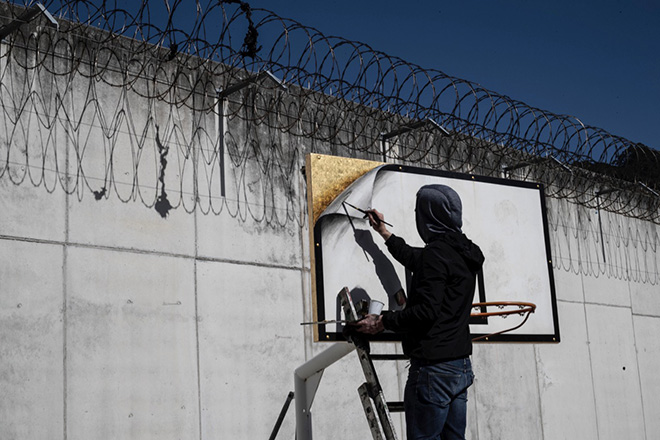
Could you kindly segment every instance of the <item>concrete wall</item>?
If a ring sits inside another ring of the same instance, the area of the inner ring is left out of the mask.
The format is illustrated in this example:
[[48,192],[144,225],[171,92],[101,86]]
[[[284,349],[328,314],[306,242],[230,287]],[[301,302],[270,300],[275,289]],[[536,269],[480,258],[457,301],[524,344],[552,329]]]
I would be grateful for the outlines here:
[[[114,88],[97,83],[91,96],[89,80],[77,76],[54,78],[37,70],[24,72],[3,58],[0,125],[0,281],[0,438],[5,439],[253,439],[268,438],[293,383],[293,370],[328,346],[312,342],[311,330],[298,324],[311,318],[310,266],[304,177],[301,172],[306,152],[353,154],[317,140],[289,135],[237,117],[226,120],[225,155],[226,196],[218,195],[219,160],[203,161],[203,151],[218,151],[217,115],[148,104],[129,94],[118,104]],[[477,344],[473,358],[477,380],[470,390],[469,439],[652,439],[660,429],[659,354],[656,336],[660,329],[658,225],[551,199],[548,205],[562,342],[558,344]],[[356,356],[350,355],[326,370],[313,405],[315,439],[370,438],[356,389],[364,381]],[[44,104],[22,96],[18,86],[26,75],[41,75],[40,93],[67,85],[64,102],[70,113],[56,112],[51,115],[56,124],[49,127],[34,117]],[[160,142],[171,146],[166,188],[174,208],[165,219],[152,208],[159,193],[156,134],[158,124]],[[378,364],[388,400],[401,400],[406,371],[405,362]],[[134,110],[111,137],[106,136],[112,108],[150,109],[150,116]],[[294,413],[290,409],[278,438],[294,439]],[[138,133],[147,141],[137,157],[131,139]],[[400,352],[397,344],[378,344],[375,352]],[[97,201],[93,193],[105,186],[108,192]],[[206,138],[188,135],[203,126]],[[403,438],[404,424],[399,415],[394,418]],[[71,123],[81,119],[87,121],[78,128]]]

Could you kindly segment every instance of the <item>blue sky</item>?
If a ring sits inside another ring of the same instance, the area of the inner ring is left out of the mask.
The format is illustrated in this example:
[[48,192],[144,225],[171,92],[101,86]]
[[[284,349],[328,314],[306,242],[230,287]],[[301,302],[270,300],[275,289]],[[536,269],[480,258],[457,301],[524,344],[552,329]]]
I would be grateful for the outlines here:
[[557,0],[550,2],[511,0],[467,0],[450,2],[426,0],[390,1],[363,1],[353,0],[315,1],[291,0],[285,1],[247,0],[253,8],[263,8],[317,29],[324,33],[362,42],[378,50],[426,68],[439,70],[449,75],[476,82],[486,88],[541,109],[577,117],[585,124],[602,128],[613,134],[660,149],[660,0],[601,0],[575,1]]

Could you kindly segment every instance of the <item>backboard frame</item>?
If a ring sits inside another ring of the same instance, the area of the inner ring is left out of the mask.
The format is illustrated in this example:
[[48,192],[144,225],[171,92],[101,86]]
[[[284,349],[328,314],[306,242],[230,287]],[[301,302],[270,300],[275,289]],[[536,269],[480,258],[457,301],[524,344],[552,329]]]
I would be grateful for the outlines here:
[[[374,162],[375,166],[380,166],[379,171],[422,175],[439,177],[459,181],[468,181],[528,189],[538,193],[538,203],[541,210],[543,240],[545,247],[545,254],[547,270],[547,279],[552,310],[552,331],[542,334],[529,334],[524,332],[524,326],[519,332],[502,334],[487,338],[487,342],[559,342],[560,338],[554,278],[553,274],[552,263],[545,197],[542,185],[538,183],[497,178],[400,165],[382,164]],[[313,228],[312,255],[313,302],[314,321],[320,321],[338,318],[330,313],[326,313],[326,295],[336,296],[338,292],[325,292],[324,283],[324,246],[322,234],[322,218],[317,218],[310,214],[310,222],[314,222]],[[315,330],[315,341],[345,341],[340,329],[333,331],[322,325]],[[394,333],[383,333],[372,337],[373,341],[401,341],[402,335]],[[486,302],[486,297],[483,276],[479,276],[477,293],[479,302]],[[475,331],[477,326],[471,326],[473,337],[482,336],[486,334]],[[487,319],[503,319],[498,317],[491,317]],[[500,298],[487,298],[492,301]],[[516,298],[522,301],[527,298]],[[474,320],[470,324],[477,324]],[[484,322],[484,318],[479,318]]]

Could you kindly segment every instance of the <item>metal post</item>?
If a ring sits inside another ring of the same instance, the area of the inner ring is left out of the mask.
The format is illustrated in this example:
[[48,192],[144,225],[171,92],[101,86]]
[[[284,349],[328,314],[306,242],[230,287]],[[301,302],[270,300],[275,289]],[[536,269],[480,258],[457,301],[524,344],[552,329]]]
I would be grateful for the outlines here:
[[348,343],[335,343],[327,349],[297,368],[294,373],[294,387],[296,419],[296,436],[297,440],[312,440],[311,406],[317,389],[321,379],[324,369],[331,365],[356,349],[355,345]]
[[39,1],[19,16],[6,25],[0,27],[0,40],[2,40],[17,29],[24,24],[28,23],[40,15],[44,15],[48,21],[47,25],[56,29],[59,29],[59,23]]

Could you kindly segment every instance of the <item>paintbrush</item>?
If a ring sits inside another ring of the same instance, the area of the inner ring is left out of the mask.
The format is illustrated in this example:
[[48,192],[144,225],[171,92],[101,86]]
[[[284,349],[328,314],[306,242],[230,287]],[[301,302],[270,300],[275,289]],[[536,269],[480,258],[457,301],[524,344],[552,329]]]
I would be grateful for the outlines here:
[[304,322],[299,325],[318,325],[335,324],[339,324],[346,323],[349,321],[343,320],[324,320],[324,321]]
[[[356,210],[364,214],[366,219],[369,215],[366,211],[355,206],[345,201],[341,203],[343,203]],[[378,225],[381,221],[383,222],[382,223],[391,227],[393,227],[393,225],[383,220],[381,220],[375,215],[373,217]]]

